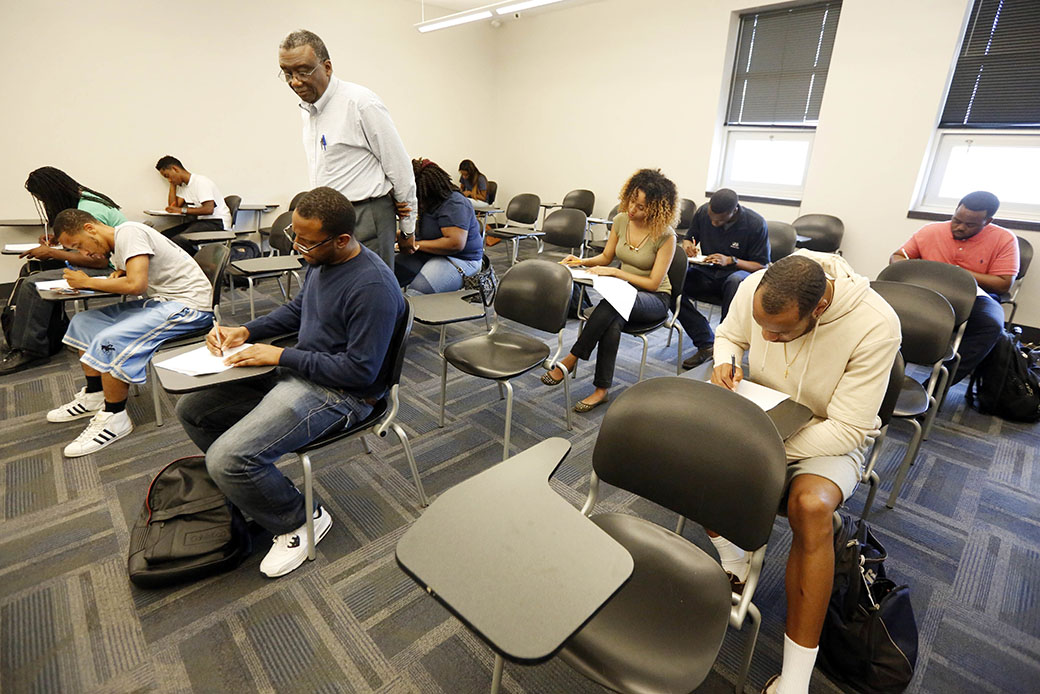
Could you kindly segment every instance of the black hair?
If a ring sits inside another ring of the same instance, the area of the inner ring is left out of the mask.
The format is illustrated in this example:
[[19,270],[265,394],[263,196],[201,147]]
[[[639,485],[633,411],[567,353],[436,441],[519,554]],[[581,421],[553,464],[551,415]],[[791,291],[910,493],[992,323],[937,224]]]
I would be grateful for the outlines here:
[[436,164],[428,159],[414,159],[412,162],[413,172],[416,184],[419,213],[421,215],[435,210],[447,200],[457,189],[448,173]]
[[320,63],[330,60],[329,53],[322,39],[312,32],[307,30],[300,29],[292,32],[286,36],[278,47],[283,50],[288,50],[301,47],[306,45],[311,47]]
[[799,318],[803,318],[815,308],[826,292],[827,282],[826,275],[821,265],[807,257],[799,255],[791,255],[775,262],[766,270],[756,291],[760,292],[762,309],[771,315],[776,315],[787,309],[791,302],[796,302],[798,309]]
[[1000,205],[999,199],[992,193],[985,191],[975,191],[963,197],[959,202],[959,206],[963,206],[970,210],[975,211],[985,210],[987,218],[993,218],[998,210]]
[[52,223],[61,211],[76,208],[80,200],[85,194],[114,209],[120,209],[118,205],[108,196],[80,184],[63,171],[54,167],[47,166],[36,169],[29,174],[24,184],[27,191],[43,205],[46,221]]
[[718,214],[725,214],[734,210],[738,204],[738,196],[736,192],[727,188],[723,188],[716,191],[711,197],[709,202],[710,210]]
[[463,159],[458,166],[458,170],[465,172],[467,179],[470,181],[471,185],[476,185],[477,182],[481,173],[472,160],[468,159]]
[[329,187],[318,187],[304,194],[298,202],[294,212],[305,219],[318,219],[321,223],[321,231],[328,237],[333,237],[341,235],[354,235],[356,220],[356,212],[350,201],[341,193]]
[[56,218],[52,221],[52,228],[56,239],[59,239],[63,234],[70,235],[79,234],[87,223],[99,223],[97,219],[92,215],[86,212],[76,209],[66,209],[59,213]]
[[170,155],[165,155],[159,159],[155,167],[159,171],[175,166],[185,169],[180,160]]

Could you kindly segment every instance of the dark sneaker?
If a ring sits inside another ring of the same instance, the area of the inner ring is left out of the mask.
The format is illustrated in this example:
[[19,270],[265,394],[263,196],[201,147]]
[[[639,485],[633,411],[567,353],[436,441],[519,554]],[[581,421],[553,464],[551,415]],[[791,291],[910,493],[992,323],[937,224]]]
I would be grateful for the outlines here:
[[682,365],[684,369],[692,369],[713,358],[713,347],[709,347],[707,348],[699,349],[695,354],[683,361]]
[[48,356],[15,349],[6,351],[0,359],[0,375],[4,375],[16,372],[36,365],[45,363],[49,360]]

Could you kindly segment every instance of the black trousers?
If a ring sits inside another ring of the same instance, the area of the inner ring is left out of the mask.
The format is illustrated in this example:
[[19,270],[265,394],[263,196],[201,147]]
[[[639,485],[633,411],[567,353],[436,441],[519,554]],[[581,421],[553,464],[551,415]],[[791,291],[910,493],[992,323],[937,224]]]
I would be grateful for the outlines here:
[[628,325],[650,324],[661,320],[667,316],[669,295],[663,292],[654,293],[643,291],[638,291],[630,316],[627,321],[605,300],[599,301],[570,352],[581,359],[588,360],[594,348],[599,347],[593,383],[596,388],[609,388],[612,383],[622,330]]

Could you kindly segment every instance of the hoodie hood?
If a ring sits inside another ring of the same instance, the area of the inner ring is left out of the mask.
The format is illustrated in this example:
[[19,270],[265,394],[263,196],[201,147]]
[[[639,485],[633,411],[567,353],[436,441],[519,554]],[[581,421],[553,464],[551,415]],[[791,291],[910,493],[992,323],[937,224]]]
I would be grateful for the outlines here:
[[863,301],[869,290],[869,281],[866,277],[856,274],[844,258],[835,254],[817,252],[805,249],[800,249],[792,255],[800,255],[811,259],[822,266],[829,279],[834,280],[834,293],[831,304],[821,316],[818,324],[826,324],[835,321],[851,312]]

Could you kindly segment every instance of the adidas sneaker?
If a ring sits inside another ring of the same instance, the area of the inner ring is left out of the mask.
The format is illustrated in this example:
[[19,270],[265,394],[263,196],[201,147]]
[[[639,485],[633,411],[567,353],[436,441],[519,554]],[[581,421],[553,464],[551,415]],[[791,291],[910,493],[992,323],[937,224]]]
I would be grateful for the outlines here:
[[105,402],[103,392],[87,393],[84,386],[75,396],[73,400],[58,408],[51,410],[47,413],[47,420],[51,422],[65,422],[87,417],[93,417],[95,413],[103,408]]
[[87,455],[95,452],[128,435],[133,431],[133,425],[126,411],[115,413],[102,410],[96,413],[82,433],[71,443],[64,448],[64,455],[69,458]]

